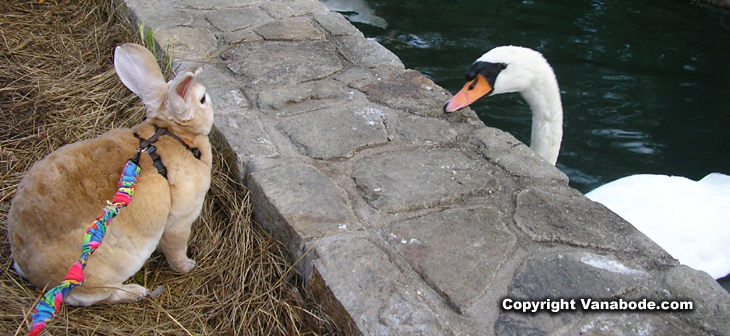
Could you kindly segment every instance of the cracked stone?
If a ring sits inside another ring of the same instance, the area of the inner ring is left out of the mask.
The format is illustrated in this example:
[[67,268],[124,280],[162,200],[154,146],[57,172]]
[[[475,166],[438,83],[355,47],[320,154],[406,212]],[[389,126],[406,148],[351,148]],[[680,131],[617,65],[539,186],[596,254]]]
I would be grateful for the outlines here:
[[454,128],[450,126],[451,124],[443,120],[432,118],[426,118],[414,116],[409,116],[402,119],[397,122],[397,130],[398,134],[408,141],[413,143],[431,145],[450,143],[454,141],[459,134]]
[[262,10],[256,7],[247,7],[245,8],[232,8],[222,9],[206,12],[205,17],[213,26],[223,32],[230,32],[246,28],[267,20],[271,18]]
[[365,36],[345,18],[341,14],[334,12],[320,12],[313,15],[314,19],[328,32],[334,36],[347,36],[349,35],[363,37]]
[[202,28],[186,27],[174,27],[169,29],[161,29],[155,31],[155,38],[160,45],[167,45],[172,46],[172,50],[174,55],[177,60],[195,60],[208,57],[217,47],[217,40],[213,33]]
[[312,166],[301,164],[292,164],[284,166],[258,171],[251,173],[248,184],[251,191],[251,201],[257,221],[266,227],[279,240],[286,244],[292,253],[297,257],[302,253],[303,244],[311,239],[339,232],[345,227],[349,230],[356,230],[361,226],[352,212],[343,191],[328,177]]
[[350,35],[346,36],[341,36],[336,38],[338,51],[350,62],[359,67],[369,69],[373,69],[377,68],[378,71],[389,72],[399,72],[404,71],[405,67],[399,58],[393,53],[377,42],[369,39],[365,39],[356,35]]
[[195,79],[204,85],[210,97],[214,112],[216,116],[228,114],[241,111],[248,108],[248,100],[242,91],[238,87],[239,83],[235,80],[230,72],[225,68],[221,69],[217,66],[209,65],[205,65],[201,73]]
[[671,269],[665,274],[664,281],[666,290],[664,300],[687,300],[689,297],[694,304],[694,310],[687,312],[681,312],[679,317],[686,320],[693,325],[697,325],[715,335],[726,334],[730,328],[730,321],[724,316],[730,309],[730,294],[719,285],[709,274],[682,265]]
[[[642,270],[632,268],[612,258],[585,252],[554,253],[535,255],[527,259],[517,271],[513,280],[509,287],[507,297],[516,300],[540,300],[549,299],[556,300],[563,299],[567,300],[574,299],[576,309],[581,307],[580,299],[604,300],[613,299],[640,287],[650,275]],[[556,332],[572,325],[582,318],[583,313],[580,309],[575,311],[569,310],[554,314],[545,311],[532,314],[503,310],[495,324],[496,335],[526,335],[549,334]]]
[[[226,61],[228,68],[236,74],[244,76],[248,85],[273,85],[278,86],[291,85],[327,77],[341,70],[342,66],[336,53],[331,50],[327,42],[252,42],[250,43],[243,43],[231,50],[223,54],[222,58]],[[288,57],[295,54],[297,57]]]
[[258,105],[267,115],[284,116],[289,116],[311,111],[319,110],[333,106],[337,104],[341,105],[352,99],[351,95],[341,86],[332,82],[322,81],[318,81],[268,90],[260,93],[258,99]]
[[351,157],[359,149],[387,143],[387,133],[384,123],[384,113],[377,107],[350,105],[306,113],[284,119],[278,126],[296,144],[301,148],[305,155],[315,159],[337,159]]
[[328,12],[328,10],[324,4],[316,0],[298,0],[300,1],[277,2],[266,2],[260,6],[271,16],[278,19],[289,17],[303,16],[319,12]]
[[325,38],[324,34],[315,28],[311,23],[311,19],[303,17],[299,17],[295,18],[289,18],[265,24],[253,30],[267,40],[287,40],[291,41],[310,40],[320,40]]
[[168,29],[179,26],[190,26],[195,20],[192,14],[183,10],[169,9],[165,11],[156,11],[154,6],[159,6],[159,4],[148,4],[144,7],[130,7],[131,16],[135,18],[133,21],[147,25],[154,31],[161,29]]
[[498,209],[490,208],[448,210],[391,225],[380,230],[385,240],[395,248],[432,287],[444,295],[457,312],[461,313],[486,292],[500,268],[513,249],[516,243],[516,237],[507,229],[506,224],[511,222],[509,215],[501,213]]
[[691,333],[683,329],[674,319],[668,318],[664,318],[646,313],[606,313],[602,314],[592,314],[572,328],[574,332],[568,331],[566,334],[589,336],[622,335],[663,335],[684,336],[697,335],[697,333]]
[[369,99],[392,108],[398,109],[418,115],[431,117],[440,116],[444,114],[442,107],[449,96],[448,92],[417,71],[412,70],[408,70],[403,73],[394,77],[365,86],[362,90],[367,94]]
[[510,134],[495,128],[485,127],[476,131],[472,134],[470,142],[477,145],[479,152],[486,158],[510,172],[512,175],[528,177],[547,178],[568,182],[568,177],[529,148]]
[[238,156],[245,162],[257,157],[271,158],[279,156],[279,154],[267,133],[264,129],[259,118],[252,114],[235,113],[230,115],[216,115],[215,120],[215,125],[228,141],[229,145]]
[[243,7],[252,5],[256,4],[260,2],[260,0],[173,0],[174,6],[180,8],[184,8],[205,10],[224,9],[222,8],[231,9],[238,7]]
[[487,162],[473,160],[455,150],[415,150],[383,153],[362,159],[355,164],[353,175],[361,196],[374,208],[391,213],[414,210],[452,202],[466,195],[474,194],[495,187],[496,180],[487,169]]
[[451,331],[445,328],[442,323],[429,307],[420,301],[414,289],[409,290],[408,281],[383,252],[367,240],[354,238],[345,240],[338,240],[319,244],[315,249],[319,259],[315,263],[315,276],[321,277],[312,281],[326,284],[348,316],[338,318],[343,312],[333,312],[334,318],[351,320],[366,335],[454,335]]
[[591,201],[576,190],[565,186],[549,186],[541,187],[535,185],[517,194],[516,210],[513,218],[517,226],[534,240],[542,242],[557,242],[572,246],[590,247],[613,251],[620,251],[628,254],[645,256],[644,262],[667,266],[676,264],[675,260],[658,246],[630,224],[614,214],[601,205]]

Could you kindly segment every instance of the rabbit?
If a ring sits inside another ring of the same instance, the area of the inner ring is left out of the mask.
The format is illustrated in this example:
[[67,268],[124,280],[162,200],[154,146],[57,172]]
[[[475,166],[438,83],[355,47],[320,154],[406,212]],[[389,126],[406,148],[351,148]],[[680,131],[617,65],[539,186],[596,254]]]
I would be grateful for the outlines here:
[[[140,300],[150,293],[144,286],[123,283],[137,272],[156,249],[161,250],[173,271],[188,274],[195,266],[195,262],[187,257],[187,245],[193,221],[199,216],[211,181],[212,153],[208,136],[213,124],[213,108],[204,86],[194,81],[201,69],[181,73],[174,79],[166,83],[154,56],[139,44],[126,43],[114,49],[114,65],[118,76],[125,86],[139,96],[146,107],[146,120],[130,128],[113,129],[96,138],[62,146],[31,167],[18,186],[7,219],[8,232],[15,269],[38,288],[52,288],[63,280],[68,270],[79,258],[86,229],[101,213],[107,201],[114,196],[122,169],[128,159],[136,156],[140,139],[148,139],[160,128],[165,128],[177,136],[160,136],[154,145],[167,171],[167,178],[160,174],[147,153],[141,153],[139,158],[140,174],[132,202],[111,221],[101,246],[89,259],[85,270],[86,282],[72,290],[64,300],[68,305],[87,306],[101,302],[112,304]],[[199,159],[182,143],[199,151]]]

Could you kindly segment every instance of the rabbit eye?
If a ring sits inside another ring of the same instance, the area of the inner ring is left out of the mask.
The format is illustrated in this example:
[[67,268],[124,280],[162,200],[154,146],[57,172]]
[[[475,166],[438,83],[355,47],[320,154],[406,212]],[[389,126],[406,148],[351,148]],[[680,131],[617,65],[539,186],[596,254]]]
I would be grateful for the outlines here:
[[208,96],[204,94],[200,100],[200,104],[205,104],[206,100],[206,96]]

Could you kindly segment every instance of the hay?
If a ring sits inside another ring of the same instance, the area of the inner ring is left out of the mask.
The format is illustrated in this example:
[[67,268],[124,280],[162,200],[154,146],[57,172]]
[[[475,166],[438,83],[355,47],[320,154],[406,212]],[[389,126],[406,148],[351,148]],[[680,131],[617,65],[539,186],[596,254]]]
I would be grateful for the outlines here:
[[[12,270],[6,234],[7,213],[17,184],[32,164],[61,145],[96,136],[113,127],[128,127],[142,120],[143,108],[135,97],[116,78],[111,61],[111,48],[124,42],[139,41],[136,32],[126,20],[117,16],[109,0],[79,1],[20,1],[0,0],[0,177],[0,310],[0,335],[25,335],[29,312],[42,292],[22,279]],[[47,334],[66,335],[308,335],[338,334],[336,328],[306,296],[282,246],[250,220],[251,209],[247,190],[233,178],[221,155],[216,151],[212,184],[200,219],[194,224],[190,247],[190,255],[199,265],[188,275],[176,275],[167,266],[163,256],[155,254],[132,280],[150,289],[165,288],[159,296],[131,304],[103,305],[86,308],[64,307],[47,329]]]

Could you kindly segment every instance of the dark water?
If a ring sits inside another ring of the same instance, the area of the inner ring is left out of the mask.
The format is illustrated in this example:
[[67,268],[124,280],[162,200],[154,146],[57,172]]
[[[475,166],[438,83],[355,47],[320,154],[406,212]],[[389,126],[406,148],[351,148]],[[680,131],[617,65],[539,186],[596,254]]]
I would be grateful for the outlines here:
[[[359,29],[394,52],[408,68],[417,69],[454,94],[464,83],[464,73],[475,59],[493,47],[503,45],[521,45],[541,51],[552,65],[560,83],[565,113],[563,144],[557,166],[570,177],[572,186],[584,192],[621,177],[639,173],[678,175],[699,179],[711,172],[730,172],[730,12],[699,5],[688,0],[559,0],[555,1],[473,0],[323,0],[339,3],[340,7],[349,5],[368,6],[372,13],[356,8],[348,14],[361,13],[352,20],[375,22],[382,27],[382,21],[372,18],[376,15],[388,22],[385,28],[354,22]],[[486,124],[509,132],[525,143],[529,143],[531,116],[528,107],[516,93],[486,98],[472,106]]]

